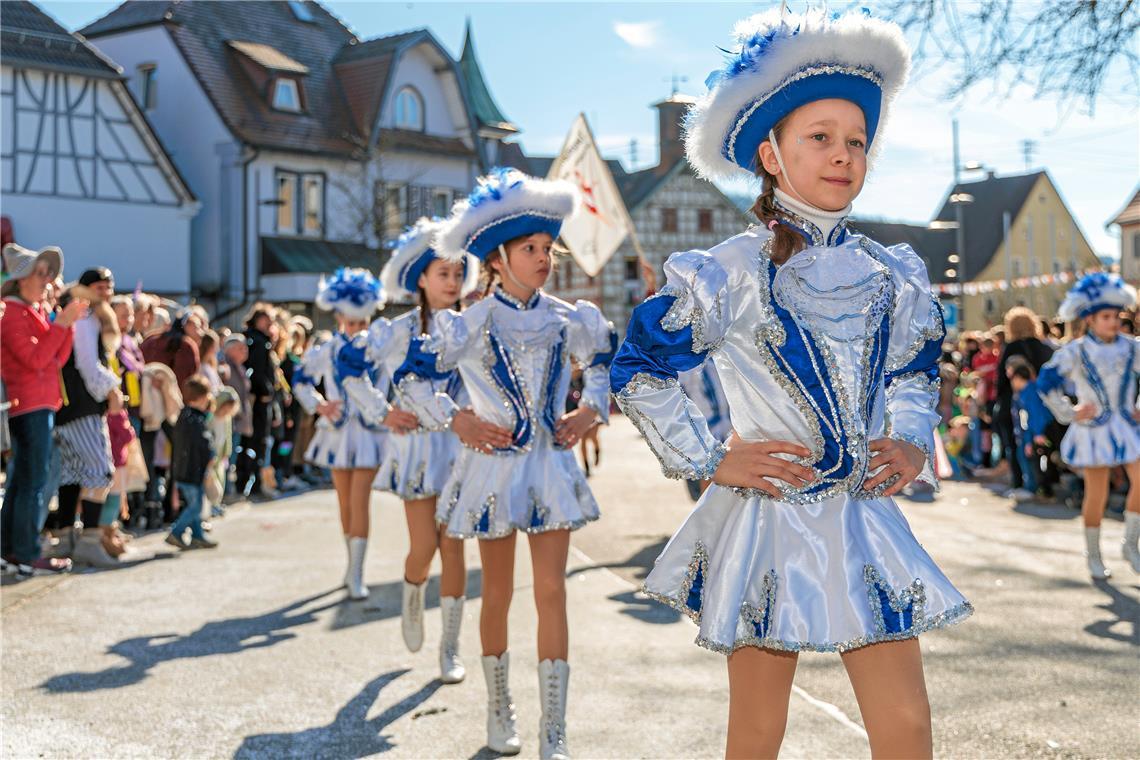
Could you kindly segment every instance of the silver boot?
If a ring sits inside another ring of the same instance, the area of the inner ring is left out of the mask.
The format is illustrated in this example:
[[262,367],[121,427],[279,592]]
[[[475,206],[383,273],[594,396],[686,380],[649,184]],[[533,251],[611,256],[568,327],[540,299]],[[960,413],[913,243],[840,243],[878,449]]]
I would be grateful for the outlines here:
[[363,580],[363,568],[368,539],[361,537],[351,537],[349,541],[349,574],[347,587],[349,597],[354,600],[363,600],[368,598],[369,592]]
[[516,720],[515,707],[511,700],[509,689],[509,653],[505,652],[499,656],[482,656],[481,661],[488,690],[487,747],[500,754],[511,755],[518,754],[521,750],[521,741],[516,728]]
[[540,743],[540,757],[544,760],[570,760],[570,753],[567,742],[565,718],[569,671],[568,663],[564,660],[544,660],[539,663],[540,696],[542,707],[539,735]]
[[1123,558],[1130,564],[1134,572],[1140,573],[1140,549],[1138,545],[1140,541],[1140,513],[1125,511],[1125,531],[1122,549]]
[[457,684],[465,679],[465,668],[459,656],[459,638],[465,597],[441,597],[440,602],[442,617],[442,630],[439,657],[440,663],[441,681],[446,684]]
[[1103,580],[1111,577],[1111,571],[1104,565],[1100,551],[1100,527],[1085,527],[1087,565],[1092,579],[1097,580]]
[[424,637],[423,618],[423,609],[424,593],[427,584],[426,580],[419,584],[412,584],[405,580],[403,584],[401,615],[401,629],[404,641],[410,652],[418,652],[422,646]]

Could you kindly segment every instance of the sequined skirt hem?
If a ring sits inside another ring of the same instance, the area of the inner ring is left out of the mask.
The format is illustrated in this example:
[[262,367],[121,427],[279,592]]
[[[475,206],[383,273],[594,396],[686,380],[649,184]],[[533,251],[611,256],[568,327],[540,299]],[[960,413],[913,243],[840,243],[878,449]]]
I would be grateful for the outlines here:
[[[963,621],[974,613],[974,608],[967,600],[907,630],[890,633],[872,633],[843,641],[823,642],[790,641],[769,636],[765,637],[745,636],[736,639],[729,645],[700,634],[693,643],[703,648],[727,656],[742,648],[751,647],[788,652],[843,653],[878,643],[911,639],[928,632],[948,627]],[[696,624],[700,624],[699,615],[682,602],[669,596],[652,592],[642,586],[640,590],[646,597],[663,604],[684,615]]]
[[369,469],[378,467],[383,459],[386,435],[367,429],[352,419],[339,428],[329,427],[318,428],[305,454],[305,461],[317,466],[332,469]]

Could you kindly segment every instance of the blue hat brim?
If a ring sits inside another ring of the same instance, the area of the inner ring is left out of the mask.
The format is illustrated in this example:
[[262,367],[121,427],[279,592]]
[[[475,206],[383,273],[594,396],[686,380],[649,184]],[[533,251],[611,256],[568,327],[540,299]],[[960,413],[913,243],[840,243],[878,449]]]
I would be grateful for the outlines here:
[[[403,289],[412,294],[416,293],[420,276],[424,273],[432,261],[443,260],[433,249],[429,248],[418,257],[409,263],[399,275],[398,282]],[[463,271],[466,275],[468,259],[463,259]]]
[[517,238],[545,232],[555,239],[559,235],[563,219],[533,214],[519,214],[501,220],[489,225],[480,231],[469,240],[466,246],[467,251],[483,261],[501,245]]
[[797,108],[815,101],[829,99],[841,99],[851,101],[863,111],[866,123],[868,152],[877,130],[882,108],[882,90],[880,85],[865,77],[838,72],[829,74],[817,74],[788,84],[757,106],[752,105],[741,111],[741,119],[749,110],[754,108],[741,126],[732,145],[726,140],[723,151],[726,158],[750,172],[755,174],[758,148],[778,122]]

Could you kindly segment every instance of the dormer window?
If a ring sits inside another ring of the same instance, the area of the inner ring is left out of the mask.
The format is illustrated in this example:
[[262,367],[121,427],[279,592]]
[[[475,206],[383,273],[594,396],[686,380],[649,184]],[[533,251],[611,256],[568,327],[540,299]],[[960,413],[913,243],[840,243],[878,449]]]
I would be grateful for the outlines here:
[[272,107],[277,110],[289,112],[298,113],[302,110],[300,94],[297,80],[290,78],[280,77],[273,80]]
[[422,97],[413,87],[406,86],[398,91],[395,101],[395,124],[396,128],[420,131],[424,131],[424,113]]

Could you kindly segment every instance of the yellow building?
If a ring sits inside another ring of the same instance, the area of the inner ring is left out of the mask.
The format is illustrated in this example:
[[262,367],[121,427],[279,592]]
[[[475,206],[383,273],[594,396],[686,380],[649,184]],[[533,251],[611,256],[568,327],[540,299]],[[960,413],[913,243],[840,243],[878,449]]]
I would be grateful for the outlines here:
[[[1047,172],[1037,172],[999,177],[991,173],[981,180],[960,183],[947,192],[943,204],[931,223],[925,226],[858,220],[851,226],[886,245],[902,242],[910,243],[926,263],[931,281],[936,284],[961,284],[964,292],[961,296],[943,295],[943,304],[958,306],[958,329],[982,330],[1002,322],[1004,313],[1013,306],[1025,305],[1045,317],[1053,317],[1070,284],[1028,284],[1025,280],[1098,268],[1102,266]],[[960,204],[964,253],[958,251],[958,205]],[[1010,283],[1005,289],[991,284],[997,280]],[[1008,214],[1009,235],[1004,231]]]
[[1108,222],[1107,226],[1118,225],[1120,233],[1120,262],[1121,276],[1133,285],[1140,285],[1140,186],[1138,186],[1132,197],[1119,212]]

